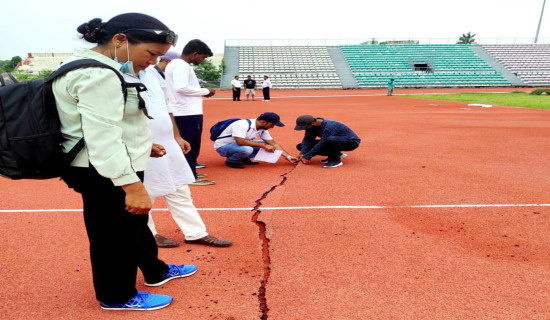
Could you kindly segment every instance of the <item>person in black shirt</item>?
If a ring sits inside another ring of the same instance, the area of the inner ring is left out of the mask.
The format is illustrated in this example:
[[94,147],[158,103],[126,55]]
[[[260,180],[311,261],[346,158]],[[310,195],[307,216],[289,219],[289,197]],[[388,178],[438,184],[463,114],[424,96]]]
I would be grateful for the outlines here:
[[252,97],[252,100],[255,101],[255,97],[256,81],[249,75],[248,75],[246,80],[244,80],[245,90],[246,96],[246,100],[249,100],[249,96],[251,93]]

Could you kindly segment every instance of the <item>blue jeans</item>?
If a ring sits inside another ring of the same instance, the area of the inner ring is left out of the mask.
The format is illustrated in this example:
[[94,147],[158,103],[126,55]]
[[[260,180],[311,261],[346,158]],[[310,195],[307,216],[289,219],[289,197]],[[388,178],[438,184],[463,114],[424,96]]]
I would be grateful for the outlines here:
[[[235,162],[239,162],[246,158],[253,158],[258,152],[260,148],[258,147],[245,146],[241,146],[235,143],[230,143],[215,150],[220,154],[220,155],[227,158],[227,161]],[[259,142],[258,140],[254,142]]]
[[[329,161],[337,161],[340,159],[341,151],[351,151],[357,149],[360,143],[360,140],[350,140],[349,138],[340,136],[329,136],[324,140],[320,148],[315,155],[320,155],[327,156]],[[298,144],[297,149],[303,154],[307,153],[318,144],[322,140],[311,141],[311,146],[306,150],[302,150],[302,143]]]

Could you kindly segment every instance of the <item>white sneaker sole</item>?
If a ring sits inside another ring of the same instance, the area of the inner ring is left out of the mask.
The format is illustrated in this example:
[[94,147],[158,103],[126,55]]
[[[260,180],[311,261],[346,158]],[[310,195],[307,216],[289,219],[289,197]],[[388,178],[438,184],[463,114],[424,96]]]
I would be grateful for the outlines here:
[[198,269],[190,273],[186,274],[169,278],[157,283],[151,284],[145,282],[143,283],[147,286],[154,287],[160,286],[172,280],[179,278],[187,277],[192,275],[196,273],[198,270]]
[[332,166],[328,166],[326,165],[322,167],[324,168],[335,168],[343,165],[343,164],[341,161],[339,164]]
[[197,178],[195,182],[189,183],[189,185],[203,186],[212,185],[216,184],[216,182],[214,181],[201,178]]
[[172,302],[168,303],[168,304],[156,307],[150,308],[108,308],[101,306],[101,308],[105,310],[122,311],[128,311],[126,310],[133,311],[152,311],[164,308],[170,305],[171,303]]

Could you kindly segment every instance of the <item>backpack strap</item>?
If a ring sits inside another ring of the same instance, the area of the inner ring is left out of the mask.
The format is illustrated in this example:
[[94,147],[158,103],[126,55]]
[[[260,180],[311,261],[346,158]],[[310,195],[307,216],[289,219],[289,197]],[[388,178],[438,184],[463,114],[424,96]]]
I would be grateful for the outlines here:
[[[122,75],[119,71],[112,67],[106,64],[93,59],[80,59],[65,64],[60,67],[47,77],[44,80],[45,83],[51,84],[57,78],[71,71],[82,68],[91,67],[100,67],[112,70],[116,74],[120,81],[124,97],[124,101],[126,104],[127,96],[127,87],[134,87],[140,92],[137,88],[139,84],[133,85],[127,84]],[[66,155],[66,159],[68,163],[72,162],[76,157],[80,151],[84,148],[85,144],[84,138],[81,138],[77,143]],[[140,106],[143,101],[143,107],[145,107],[145,102],[140,98],[138,93],[138,97],[140,101]],[[148,117],[147,113],[145,108],[144,114]],[[141,91],[146,90],[145,85],[141,84],[145,89]]]
[[[250,119],[246,119],[249,125],[248,130],[247,128],[247,133],[251,128],[251,121]],[[228,136],[223,136],[216,138],[216,140],[224,138],[231,137],[231,135],[226,135]]]
[[154,67],[161,76],[164,80],[165,79],[165,75],[163,71],[156,65]]
[[19,82],[12,74],[8,72],[7,74],[10,79],[11,79],[13,83],[15,83]]
[[60,67],[47,77],[43,80],[47,83],[51,83],[57,78],[71,71],[82,68],[91,67],[100,67],[112,70],[117,76],[121,82],[121,85],[124,97],[124,101],[126,104],[127,96],[127,92],[126,88],[128,87],[120,71],[106,64],[93,59],[80,59],[65,64]]
[[80,151],[84,148],[85,144],[84,138],[81,138],[73,147],[69,152],[65,154],[65,156],[64,160],[65,160],[67,164],[70,164],[76,157]]
[[139,93],[147,90],[146,86],[142,83],[125,83],[126,88],[132,87],[136,89],[138,93],[137,98],[138,96],[138,108],[144,113],[147,118],[152,119],[153,119],[148,113],[145,102]]
[[47,77],[44,81],[47,82],[53,82],[56,78],[65,74],[71,71],[82,68],[91,67],[100,67],[109,69],[113,71],[124,85],[125,81],[120,71],[106,64],[93,59],[80,59],[65,64],[60,67]]

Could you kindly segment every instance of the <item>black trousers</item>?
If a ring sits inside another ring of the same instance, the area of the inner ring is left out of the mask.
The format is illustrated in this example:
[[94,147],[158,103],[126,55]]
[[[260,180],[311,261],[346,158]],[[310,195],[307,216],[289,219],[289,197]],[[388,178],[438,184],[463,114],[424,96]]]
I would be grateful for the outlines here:
[[197,176],[196,167],[198,158],[200,153],[201,145],[202,140],[201,139],[203,128],[203,115],[193,115],[189,116],[176,116],[175,119],[181,137],[188,142],[191,146],[191,151],[184,155],[195,176]]
[[236,88],[232,91],[233,93],[233,101],[240,101],[241,89],[242,88]]
[[[351,140],[347,138],[343,137],[335,136],[331,136],[326,139],[321,147],[316,154],[317,155],[327,156],[329,161],[339,161],[340,159],[341,151],[351,151],[356,149],[359,145],[360,141],[356,140]],[[311,148],[315,147],[321,140],[316,140],[312,143]],[[301,143],[297,145],[297,149],[302,152],[302,145]],[[306,151],[302,153],[308,153]]]
[[[135,215],[125,210],[125,191],[120,187],[114,186],[111,180],[103,177],[92,167],[87,168],[71,167],[62,178],[69,186],[82,195],[83,202],[84,220],[90,244],[90,254],[94,286],[97,300],[107,303],[122,303],[126,302],[138,293],[135,286],[138,266],[142,272],[147,282],[158,282],[162,280],[161,276],[168,270],[168,266],[158,258],[158,248],[151,232],[147,225],[149,215]],[[143,179],[142,172],[138,174]]]
[[266,88],[262,88],[263,96],[264,96],[264,100],[270,100],[270,88],[268,87],[264,87]]

